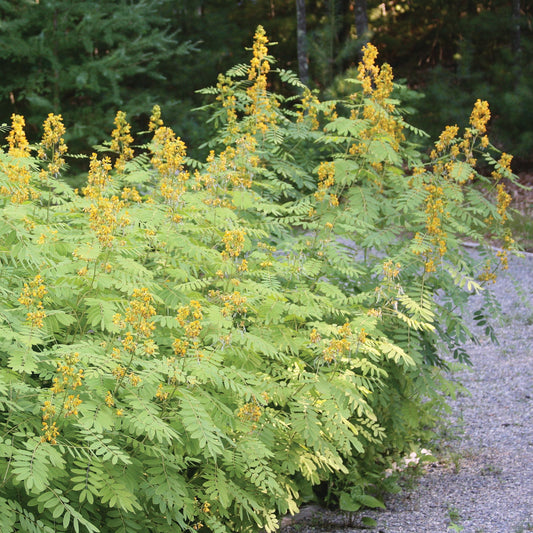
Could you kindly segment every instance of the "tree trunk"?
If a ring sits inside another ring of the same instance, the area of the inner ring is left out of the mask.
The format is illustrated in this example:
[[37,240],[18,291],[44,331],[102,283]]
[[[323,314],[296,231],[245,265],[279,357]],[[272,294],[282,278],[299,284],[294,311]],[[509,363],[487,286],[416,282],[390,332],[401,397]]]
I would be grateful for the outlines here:
[[301,81],[307,86],[309,82],[309,69],[307,47],[306,18],[306,11],[305,0],[296,0],[297,24],[297,46],[298,66],[298,70]]
[[362,49],[369,41],[370,34],[369,33],[368,19],[367,8],[367,0],[354,0],[354,7],[355,25],[357,34],[357,38],[360,43],[360,54],[362,57]]

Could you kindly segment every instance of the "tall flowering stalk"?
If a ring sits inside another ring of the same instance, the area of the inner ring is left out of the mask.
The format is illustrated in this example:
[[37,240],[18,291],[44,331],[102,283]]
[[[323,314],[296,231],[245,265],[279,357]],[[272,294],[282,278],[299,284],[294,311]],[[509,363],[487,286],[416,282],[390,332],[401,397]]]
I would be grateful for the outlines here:
[[276,112],[277,102],[270,97],[267,90],[267,76],[270,71],[270,63],[268,57],[268,40],[265,30],[259,25],[254,36],[253,51],[253,56],[250,65],[248,79],[253,84],[246,90],[250,101],[246,111],[252,120],[252,133],[259,132],[264,135],[272,124],[276,124]]
[[30,168],[27,159],[30,155],[30,147],[24,130],[25,124],[25,118],[14,113],[11,118],[12,122],[12,126],[7,138],[9,148],[8,151],[9,160],[1,163],[1,167],[7,179],[5,182],[0,184],[0,194],[9,198],[11,203],[20,204],[32,198],[37,198],[40,194],[30,184],[32,176]]
[[132,159],[134,155],[134,151],[131,145],[133,142],[133,138],[131,135],[131,125],[127,122],[125,112],[121,111],[118,111],[114,121],[115,129],[113,130],[111,135],[112,139],[110,149],[118,154],[117,158],[114,165],[115,169],[120,173],[124,171],[126,162]]

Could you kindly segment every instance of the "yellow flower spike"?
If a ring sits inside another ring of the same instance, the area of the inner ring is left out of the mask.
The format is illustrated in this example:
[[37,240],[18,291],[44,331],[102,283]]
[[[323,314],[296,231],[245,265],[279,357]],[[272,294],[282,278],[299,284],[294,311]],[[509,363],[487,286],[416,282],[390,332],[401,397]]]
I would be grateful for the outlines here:
[[375,66],[375,61],[378,55],[378,51],[376,47],[369,42],[367,45],[363,47],[363,57],[358,66],[358,73],[357,79],[362,82],[363,90],[364,94],[371,94],[373,91],[373,85],[374,79],[379,75],[379,67]]
[[253,55],[250,64],[248,79],[254,82],[247,90],[247,94],[251,102],[246,110],[247,114],[255,118],[253,130],[253,133],[260,132],[265,134],[269,126],[276,123],[276,114],[274,109],[278,104],[276,101],[270,98],[267,92],[267,75],[270,70],[270,65],[267,58],[268,52],[268,39],[262,26],[259,25],[254,36]]
[[163,121],[161,118],[161,109],[159,105],[154,105],[152,109],[152,115],[150,116],[149,125],[149,130],[150,132],[154,131],[163,126]]
[[112,391],[107,391],[107,393],[104,402],[105,400],[105,404],[109,407],[113,407],[115,405],[115,401],[111,392]]
[[259,422],[262,414],[262,410],[260,406],[255,402],[248,402],[241,407],[236,415],[243,421]]
[[313,328],[310,333],[310,339],[311,343],[316,344],[317,344],[320,342],[321,338],[320,334],[318,332],[315,328]]
[[0,194],[9,197],[10,202],[16,204],[20,204],[25,202],[30,199],[38,198],[40,193],[30,186],[31,176],[30,166],[23,159],[30,155],[29,145],[24,130],[25,123],[24,118],[20,115],[13,114],[11,118],[12,120],[12,126],[7,138],[9,146],[8,153],[12,160],[5,163],[3,161],[0,166],[8,179],[8,183],[0,187]]
[[24,129],[25,125],[25,120],[23,116],[14,114],[11,117],[12,124],[11,129],[7,137],[7,140],[9,145],[8,154],[14,157],[26,157],[30,155],[29,146]]
[[181,357],[185,356],[189,347],[189,341],[184,341],[180,339],[175,339],[172,346],[175,354]]
[[111,180],[109,173],[112,167],[110,157],[105,157],[101,160],[99,160],[96,153],[92,153],[89,165],[89,171],[87,181],[87,186],[82,189],[84,195],[91,198],[98,198],[109,184]]
[[44,133],[41,144],[45,149],[52,149],[56,145],[62,144],[62,136],[67,132],[63,123],[62,115],[57,115],[50,113],[45,121],[43,125]]
[[69,395],[67,399],[64,403],[65,417],[72,416],[72,415],[77,416],[78,414],[78,407],[82,402],[78,395],[74,396],[75,395]]
[[50,113],[44,123],[43,126],[44,131],[38,152],[40,158],[48,161],[47,171],[43,171],[41,174],[42,179],[46,181],[50,175],[57,176],[65,164],[63,156],[68,150],[67,146],[64,141],[63,136],[66,132],[62,117],[63,116]]
[[511,202],[512,198],[507,192],[504,183],[498,183],[497,188],[497,211],[501,218],[502,225],[508,218],[507,213],[507,209]]
[[[445,149],[449,147],[452,142],[456,137],[458,133],[459,129],[457,125],[452,126],[446,126],[445,130],[441,134],[437,143],[436,144],[436,149],[438,153],[442,153]],[[458,146],[457,148],[457,155],[458,153]],[[455,146],[451,148],[456,148]]]
[[110,147],[111,150],[119,154],[114,166],[118,172],[123,172],[125,167],[125,163],[133,158],[134,152],[130,145],[133,143],[133,138],[130,133],[131,127],[126,118],[126,114],[122,111],[118,111],[114,121],[115,128],[111,133],[112,141]]
[[225,245],[225,250],[229,256],[234,257],[238,257],[242,251],[244,245],[246,233],[243,229],[238,229],[236,230],[227,230],[223,236],[222,240]]
[[133,372],[130,372],[128,376],[129,379],[131,384],[135,387],[136,387],[141,383],[142,379],[142,378]]
[[487,127],[486,129],[487,124],[491,117],[491,114],[489,109],[489,105],[487,101],[481,101],[479,98],[474,105],[474,107],[470,117],[470,125],[476,130],[478,134],[482,134],[486,133]]
[[[389,135],[393,141],[392,147],[396,149],[405,138],[402,131],[403,127],[393,114],[396,106],[389,99],[393,89],[393,75],[391,66],[385,63],[381,68],[375,64],[378,52],[375,46],[370,43],[363,48],[363,58],[358,67],[358,79],[362,85],[363,93],[367,98],[364,103],[363,112],[363,118],[370,122],[370,127],[361,132],[361,138],[370,140],[385,133]],[[349,152],[355,156],[360,150],[356,145],[350,148]],[[358,110],[352,110],[351,119],[357,119],[359,115]]]
[[161,401],[165,401],[168,397],[169,395],[169,393],[164,391],[163,386],[164,385],[160,383],[156,392],[156,398]]
[[41,438],[41,442],[49,442],[53,445],[57,444],[56,438],[59,434],[59,430],[57,427],[56,422],[54,422],[50,425],[46,422],[43,421],[42,426],[42,430],[44,434]]
[[45,401],[43,406],[41,409],[43,412],[42,420],[47,420],[52,417],[56,414],[56,409],[52,402],[47,400],[48,401]]

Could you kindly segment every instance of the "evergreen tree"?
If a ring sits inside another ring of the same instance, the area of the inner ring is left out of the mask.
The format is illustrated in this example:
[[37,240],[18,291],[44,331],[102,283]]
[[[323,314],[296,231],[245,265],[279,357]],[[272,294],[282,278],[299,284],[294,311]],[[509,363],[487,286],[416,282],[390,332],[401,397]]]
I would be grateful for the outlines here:
[[101,141],[103,133],[110,128],[115,111],[119,108],[134,116],[146,111],[155,102],[165,105],[170,99],[171,89],[164,75],[158,67],[163,60],[176,62],[176,58],[191,51],[192,45],[188,42],[178,43],[175,33],[170,32],[171,21],[163,15],[169,4],[176,4],[167,0],[112,0],[88,2],[84,0],[40,0],[34,1],[2,0],[0,4],[0,17],[3,33],[3,42],[0,48],[0,66],[5,80],[0,89],[0,107],[4,121],[13,112],[25,114],[29,125],[35,129],[48,112],[62,113],[69,128],[69,144],[83,148]]

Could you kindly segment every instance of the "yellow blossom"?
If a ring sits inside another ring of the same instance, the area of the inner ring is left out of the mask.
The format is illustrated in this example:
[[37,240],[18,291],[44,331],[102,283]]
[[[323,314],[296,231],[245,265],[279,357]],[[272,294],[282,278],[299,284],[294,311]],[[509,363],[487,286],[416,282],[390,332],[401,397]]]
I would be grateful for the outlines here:
[[64,417],[73,416],[71,415],[78,416],[78,407],[82,402],[78,395],[74,396],[75,395],[69,395],[67,399],[64,403],[64,411],[65,409]]
[[49,175],[53,176],[57,176],[65,163],[63,156],[67,151],[67,146],[64,141],[63,136],[66,131],[63,121],[62,116],[50,113],[44,123],[43,126],[44,131],[38,152],[40,158],[48,161],[47,170],[41,174],[43,179],[47,179]]
[[133,139],[130,133],[131,129],[130,125],[126,120],[126,114],[122,111],[118,111],[114,120],[115,128],[111,133],[112,140],[110,150],[120,154],[114,164],[116,171],[123,172],[125,167],[125,163],[133,158],[134,152],[131,146]]
[[8,154],[14,157],[25,157],[29,156],[29,146],[24,129],[25,125],[25,120],[23,116],[14,114],[11,117],[12,124],[11,129],[7,137],[9,147]]
[[257,422],[260,420],[262,413],[261,407],[255,402],[250,402],[243,405],[238,411],[237,416],[243,421],[248,421]]
[[243,229],[237,229],[235,230],[227,230],[224,234],[222,240],[225,246],[225,251],[229,256],[234,257],[238,257],[242,251],[244,245],[246,233]]
[[104,401],[108,407],[112,407],[115,405],[115,401],[111,392],[112,391],[107,391],[106,396]]
[[161,109],[159,105],[154,105],[152,109],[152,114],[150,117],[149,126],[149,130],[150,132],[154,131],[163,126],[163,121],[161,118]]
[[488,101],[482,101],[478,99],[475,104],[472,112],[470,118],[470,123],[472,127],[476,130],[478,134],[484,134],[486,131],[486,126],[491,117]]
[[44,434],[41,438],[41,442],[49,442],[53,445],[57,444],[56,438],[59,434],[59,430],[55,422],[49,425],[47,422],[43,421],[42,424],[42,430]]

